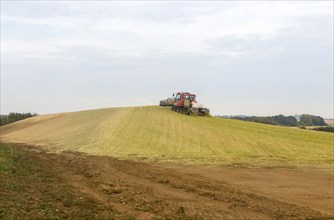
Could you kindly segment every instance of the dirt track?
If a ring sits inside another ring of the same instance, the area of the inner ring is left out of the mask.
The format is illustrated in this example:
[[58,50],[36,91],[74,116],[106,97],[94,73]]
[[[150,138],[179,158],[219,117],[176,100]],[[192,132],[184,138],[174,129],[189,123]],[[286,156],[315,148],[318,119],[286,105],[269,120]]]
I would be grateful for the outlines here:
[[[48,182],[40,181],[33,190],[26,192],[25,198],[21,198],[23,206],[27,209],[37,201],[42,194],[38,190],[44,187],[50,189],[65,190],[69,187],[79,199],[88,198],[89,204],[85,209],[95,206],[105,217],[149,219],[153,218],[186,219],[305,219],[317,219],[330,218],[334,216],[333,203],[333,174],[326,172],[291,170],[281,168],[269,169],[262,168],[204,167],[187,166],[171,164],[157,164],[141,162],[123,161],[108,157],[91,156],[69,152],[58,154],[51,154],[32,147],[22,146],[14,146],[14,152],[23,158],[31,160],[38,164],[42,170],[47,170],[55,178]],[[57,201],[57,211],[60,212],[66,205],[61,199]],[[0,191],[1,196],[14,197],[8,192]]]

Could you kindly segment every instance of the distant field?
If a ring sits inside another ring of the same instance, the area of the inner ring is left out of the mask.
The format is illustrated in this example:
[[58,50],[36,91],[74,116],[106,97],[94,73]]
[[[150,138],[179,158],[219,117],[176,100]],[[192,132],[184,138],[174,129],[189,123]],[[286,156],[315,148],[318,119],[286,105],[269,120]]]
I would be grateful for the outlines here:
[[334,126],[334,119],[325,119],[325,122],[330,126]]
[[98,155],[108,155],[126,159],[134,159],[155,161],[191,163],[200,164],[219,164],[255,166],[299,166],[324,168],[328,169],[333,167],[333,151],[334,140],[333,134],[329,133],[283,127],[228,119],[209,117],[188,116],[176,113],[167,108],[155,106],[148,107],[114,108],[48,115],[44,115],[31,118],[1,127],[1,140],[7,142],[17,142],[43,146],[55,151],[78,151]]

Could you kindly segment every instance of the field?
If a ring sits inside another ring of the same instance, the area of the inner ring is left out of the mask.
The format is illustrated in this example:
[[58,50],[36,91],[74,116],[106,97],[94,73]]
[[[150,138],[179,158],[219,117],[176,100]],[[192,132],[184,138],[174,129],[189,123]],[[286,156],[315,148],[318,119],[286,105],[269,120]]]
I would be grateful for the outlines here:
[[334,186],[333,164],[334,160],[334,135],[330,133],[260,124],[256,123],[210,117],[188,116],[179,114],[162,107],[148,106],[148,107],[114,108],[36,116],[1,127],[0,158],[0,219],[7,219],[61,219],[65,218],[74,219],[195,219],[334,219]]
[[325,119],[325,122],[330,126],[334,126],[334,119]]
[[170,164],[161,164],[120,160],[114,158],[89,155],[72,152],[64,152],[60,154],[52,154],[37,147],[9,144],[1,144],[0,151],[0,219],[94,219],[239,219],[331,219],[334,215],[333,206],[333,177],[331,173],[322,172],[294,170],[283,168],[266,168],[206,167],[190,165]]
[[218,164],[254,166],[279,166],[302,167],[313,167],[327,169],[331,169],[333,164],[333,134],[285,127],[274,126],[248,122],[210,117],[200,117],[181,115],[171,111],[167,108],[151,106],[147,107],[115,108],[40,116],[31,118],[8,125],[1,128],[1,140],[7,142],[23,143],[45,147],[53,151],[62,151],[66,150],[77,151],[97,155],[106,155],[126,159],[172,162],[178,162],[196,164]]

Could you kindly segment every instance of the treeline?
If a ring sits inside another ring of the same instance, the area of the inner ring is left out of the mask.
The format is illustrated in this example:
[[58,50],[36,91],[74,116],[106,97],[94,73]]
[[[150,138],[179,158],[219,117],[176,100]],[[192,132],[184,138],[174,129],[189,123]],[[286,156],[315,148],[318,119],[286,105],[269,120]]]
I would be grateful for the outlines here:
[[292,116],[276,115],[278,116],[257,117],[259,116],[241,117],[237,116],[235,117],[231,117],[231,119],[235,119],[239,120],[255,122],[267,124],[277,125],[290,126],[297,126],[298,122],[296,118]]
[[328,127],[321,127],[311,129],[313,130],[326,132],[330,132],[334,133],[334,127],[330,126],[326,126]]
[[0,115],[0,126],[8,124],[21,120],[31,117],[37,116],[37,114],[35,113],[11,113],[8,115]]
[[233,116],[229,118],[234,119],[261,123],[268,124],[286,126],[325,126],[327,125],[322,117],[306,114],[300,115],[300,119],[299,123],[298,120],[293,116],[288,116],[280,115],[263,117],[253,116],[247,117],[239,116]]

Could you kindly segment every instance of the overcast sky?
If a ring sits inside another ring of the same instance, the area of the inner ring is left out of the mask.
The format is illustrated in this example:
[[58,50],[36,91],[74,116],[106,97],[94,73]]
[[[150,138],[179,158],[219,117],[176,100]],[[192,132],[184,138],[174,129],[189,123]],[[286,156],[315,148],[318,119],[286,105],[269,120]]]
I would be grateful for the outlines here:
[[199,102],[210,108],[213,114],[238,115],[265,115],[310,113],[327,118],[333,118],[333,1],[282,2],[220,1],[205,2],[195,1],[161,1],[157,2],[143,1],[127,2],[107,1],[94,2],[84,1],[1,1],[1,114],[12,112],[36,112],[40,114],[119,106],[155,105],[161,99],[166,98],[176,91],[190,91],[196,93]]

